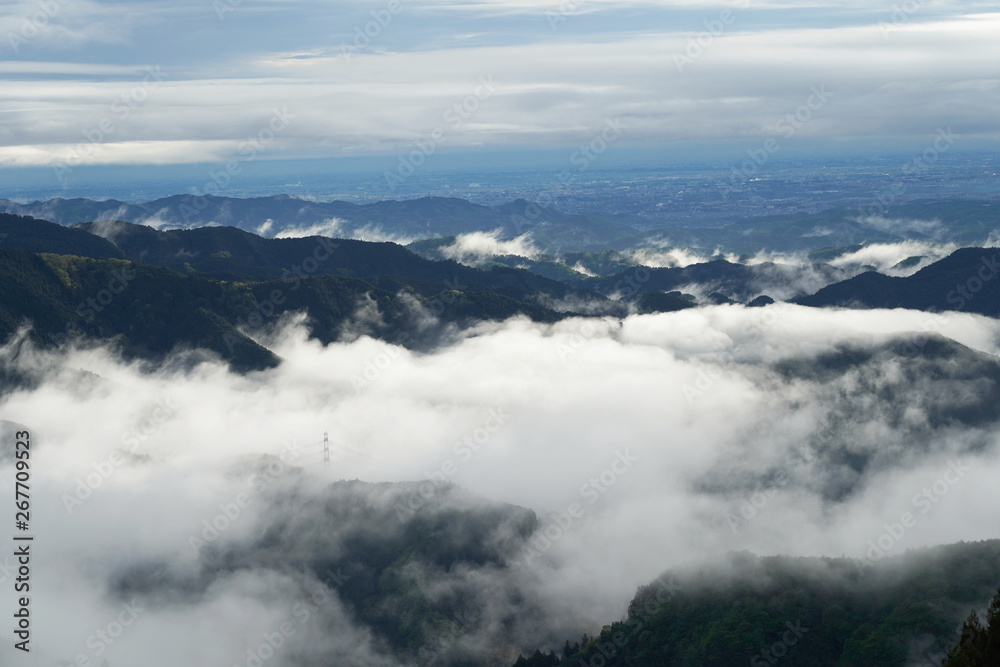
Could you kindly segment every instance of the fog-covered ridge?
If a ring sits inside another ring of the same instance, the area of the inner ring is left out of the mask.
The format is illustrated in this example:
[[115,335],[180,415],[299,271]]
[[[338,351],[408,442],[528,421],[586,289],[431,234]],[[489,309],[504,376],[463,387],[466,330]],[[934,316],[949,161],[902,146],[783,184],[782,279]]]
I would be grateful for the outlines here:
[[[272,630],[315,581],[284,568],[298,561],[316,573],[345,556],[307,514],[323,506],[333,478],[383,482],[424,481],[423,493],[439,493],[447,481],[489,500],[530,508],[539,515],[538,532],[519,550],[488,540],[505,555],[496,564],[474,559],[457,569],[413,579],[432,601],[454,586],[490,587],[491,570],[507,590],[534,575],[523,600],[504,610],[503,596],[490,598],[496,613],[542,619],[531,628],[505,635],[512,648],[531,648],[540,627],[554,634],[587,630],[620,616],[636,588],[676,564],[744,548],[759,554],[870,556],[871,542],[885,546],[881,559],[921,546],[993,537],[998,455],[996,429],[999,325],[995,319],[956,313],[933,315],[910,311],[832,311],[779,304],[757,309],[723,306],[617,319],[574,319],[544,325],[521,319],[475,326],[448,346],[420,354],[364,336],[323,346],[295,322],[262,343],[285,361],[275,368],[241,377],[217,362],[179,357],[155,369],[123,363],[101,348],[41,352],[22,339],[3,348],[4,372],[31,376],[35,381],[3,396],[5,418],[31,428],[37,441],[36,509],[49,540],[38,570],[37,606],[66,611],[39,621],[52,660],[71,660],[93,632],[93,609],[108,615],[135,596],[147,614],[107,655],[116,662],[213,664],[245,660],[245,645]],[[215,566],[191,548],[191,539],[253,487],[253,459],[281,456],[293,441],[303,448],[209,545]],[[349,655],[342,644],[314,645],[365,665],[371,654],[391,665],[401,654],[341,603],[324,608],[322,621],[360,633]],[[215,638],[211,650],[194,657],[170,638],[205,626]],[[370,522],[375,547],[397,529],[395,503],[383,502],[384,518]],[[336,444],[332,474],[324,476],[318,444],[325,430]],[[429,506],[417,484],[402,518],[416,521]],[[325,545],[322,559],[301,561],[300,539]],[[898,538],[884,534],[906,512],[915,519]],[[299,653],[285,652],[276,664],[296,665]]]

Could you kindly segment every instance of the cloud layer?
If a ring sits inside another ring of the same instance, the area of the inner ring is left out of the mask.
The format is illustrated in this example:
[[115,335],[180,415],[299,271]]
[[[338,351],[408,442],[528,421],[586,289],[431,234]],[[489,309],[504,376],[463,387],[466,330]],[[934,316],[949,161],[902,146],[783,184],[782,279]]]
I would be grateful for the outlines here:
[[[549,3],[472,2],[461,5],[419,1],[402,3],[394,14],[379,3],[329,5],[306,1],[250,5],[221,0],[214,5],[233,8],[219,14],[210,2],[172,6],[124,3],[112,10],[96,3],[70,3],[34,29],[24,27],[39,10],[34,3],[9,3],[2,34],[35,36],[4,45],[12,59],[0,64],[3,87],[0,166],[220,162],[247,157],[256,138],[255,158],[348,156],[370,153],[407,153],[422,141],[440,150],[457,147],[554,146],[573,150],[592,141],[609,119],[619,119],[625,128],[621,143],[641,146],[685,140],[784,141],[793,137],[905,139],[915,146],[932,141],[938,128],[950,126],[967,141],[998,138],[994,114],[1000,92],[994,70],[998,14],[977,13],[977,7],[943,2],[908,13],[816,4],[812,9],[741,3],[633,3],[626,13],[619,3]],[[289,115],[289,124],[271,138],[266,131],[275,112]],[[810,102],[814,90],[827,91]]]
[[[38,383],[3,397],[3,416],[32,431],[35,528],[40,539],[35,567],[38,642],[50,660],[72,660],[101,622],[111,622],[129,596],[121,587],[122,574],[146,563],[167,562],[179,582],[202,568],[189,547],[189,538],[247,487],[247,464],[298,447],[285,472],[220,538],[223,545],[254,542],[269,521],[273,498],[293,488],[304,503],[327,495],[319,445],[324,430],[336,444],[332,477],[373,481],[447,479],[487,498],[527,506],[539,513],[544,536],[522,557],[528,571],[545,574],[535,593],[555,628],[585,628],[619,614],[636,587],[673,565],[745,547],[759,553],[860,556],[903,511],[919,519],[887,552],[931,544],[994,537],[1000,453],[995,427],[1000,324],[977,316],[896,311],[822,311],[780,304],[760,309],[726,306],[623,319],[578,319],[545,326],[521,320],[481,325],[435,353],[418,354],[364,337],[323,348],[294,323],[266,343],[286,360],[278,369],[242,377],[183,355],[152,372],[120,363],[100,348],[54,355],[15,342],[3,349],[4,367],[34,373]],[[193,599],[141,601],[150,611],[106,653],[112,663],[141,659],[144,664],[240,664],[246,646],[284,619],[315,583],[270,567],[236,570]],[[329,640],[377,654],[380,649],[331,601],[316,631],[302,631],[301,651],[330,650]],[[81,500],[78,488],[110,465],[112,470]],[[0,466],[0,493],[12,493],[9,462]],[[560,528],[573,503],[583,508],[571,526]],[[319,639],[321,627],[338,628],[331,639]],[[972,349],[949,351],[946,337]],[[178,645],[177,634],[202,639]],[[428,590],[446,584],[431,577]],[[197,656],[181,646],[201,645]]]

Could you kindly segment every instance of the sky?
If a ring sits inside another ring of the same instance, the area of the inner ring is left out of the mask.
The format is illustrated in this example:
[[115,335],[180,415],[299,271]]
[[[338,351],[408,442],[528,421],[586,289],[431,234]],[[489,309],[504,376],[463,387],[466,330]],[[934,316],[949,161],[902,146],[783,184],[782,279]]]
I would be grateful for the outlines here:
[[664,154],[700,144],[773,137],[780,142],[816,141],[868,150],[897,145],[917,150],[932,144],[939,130],[951,128],[972,146],[987,147],[998,139],[1000,14],[991,2],[946,0],[910,0],[905,3],[808,0],[665,1],[389,0],[368,1],[238,0],[95,2],[91,0],[2,0],[0,12],[0,168],[213,163],[515,149],[576,150],[579,146],[662,147]]
[[[301,317],[260,336],[285,362],[275,369],[240,376],[215,359],[195,364],[183,351],[155,369],[122,361],[106,348],[37,350],[21,339],[0,346],[0,367],[33,373],[39,382],[2,396],[3,419],[30,425],[38,444],[33,483],[44,546],[36,561],[39,639],[48,665],[89,650],[88,636],[119,613],[115,585],[132,569],[163,561],[194,581],[204,573],[189,537],[243,488],[240,464],[300,442],[303,496],[322,500],[328,481],[316,445],[324,430],[351,449],[335,459],[333,477],[378,482],[433,479],[438,474],[485,498],[531,508],[548,528],[571,503],[584,503],[587,517],[546,551],[544,584],[537,592],[547,611],[574,610],[573,624],[592,628],[621,615],[634,590],[670,566],[730,551],[862,557],[904,511],[917,514],[917,523],[887,549],[888,557],[929,545],[995,537],[1000,442],[993,424],[935,422],[931,415],[989,403],[968,376],[996,372],[1000,327],[997,320],[959,313],[827,310],[777,304],[758,309],[719,305],[675,313],[537,324],[520,318],[477,325],[446,346],[421,355],[350,331],[329,347],[309,339]],[[733,0],[466,0],[201,0],[97,2],[90,0],[0,0],[0,181],[13,170],[194,165],[366,157],[545,151],[546,156],[631,149],[696,152],[699,145],[819,145],[865,151],[930,148],[945,133],[981,150],[998,144],[1000,10],[979,0]],[[265,568],[214,582],[199,599],[152,600],[141,623],[108,653],[113,664],[233,665],[297,598],[291,582]],[[937,332],[967,347],[951,369],[914,356],[879,353],[888,339]],[[846,346],[874,350],[871,359],[831,379],[793,373]],[[448,252],[466,262],[491,249],[532,251],[527,241],[479,234],[460,238]],[[222,537],[221,545],[239,545],[268,526],[262,502]],[[899,250],[871,245],[842,260],[892,266]],[[78,507],[66,504],[87,476],[122,458]],[[13,476],[0,474],[0,495],[11,497]],[[128,437],[164,413],[136,445]],[[926,511],[917,496],[940,485]],[[483,433],[479,450],[459,447]],[[664,265],[691,260],[663,254]]]

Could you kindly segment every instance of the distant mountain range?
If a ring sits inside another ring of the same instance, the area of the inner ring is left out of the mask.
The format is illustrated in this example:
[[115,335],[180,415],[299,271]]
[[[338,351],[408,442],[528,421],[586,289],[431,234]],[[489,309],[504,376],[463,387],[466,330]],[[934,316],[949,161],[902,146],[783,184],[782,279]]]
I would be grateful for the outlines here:
[[520,200],[493,209],[456,198],[429,197],[406,201],[386,201],[362,205],[342,201],[326,202],[307,201],[283,195],[246,199],[211,196],[176,195],[144,203],[132,204],[115,200],[59,199],[22,204],[0,198],[0,211],[47,220],[63,225],[110,220],[138,223],[159,228],[188,228],[208,226],[228,226],[267,236],[324,234],[348,237],[363,232],[367,238],[387,237],[405,239],[427,238],[428,231],[436,237],[480,231],[499,230],[510,238],[533,230],[542,242],[557,238],[576,245],[604,244],[631,233],[628,228],[606,219],[565,214]]
[[976,313],[1000,318],[1000,248],[964,248],[908,277],[903,278],[891,277],[874,272],[869,272],[823,288],[813,295],[796,299],[796,303],[816,307],[877,308],[901,308],[929,311],[941,311],[950,310]]
[[[560,272],[543,262],[540,268],[551,277],[492,261],[477,269],[449,260],[428,260],[395,243],[377,243],[321,237],[269,239],[228,226],[164,231],[120,221],[83,222],[70,227],[17,215],[0,214],[0,289],[0,335],[10,337],[26,319],[33,323],[35,340],[54,342],[81,336],[117,340],[126,353],[156,359],[178,346],[213,351],[241,370],[269,367],[279,360],[251,338],[266,331],[285,314],[305,311],[312,335],[325,343],[362,332],[416,347],[432,345],[447,325],[506,318],[519,313],[548,323],[578,312],[622,316],[629,312],[664,312],[694,307],[700,303],[765,303],[771,287],[795,295],[793,302],[812,307],[907,308],[929,311],[953,310],[1000,317],[1000,250],[966,247],[904,279],[869,272],[845,279],[846,271],[820,262],[806,267],[767,263],[749,265],[719,260],[677,268],[648,268],[606,256],[580,255],[576,261],[617,273],[589,278],[575,271]],[[352,316],[362,304],[374,304],[380,319],[362,325]],[[416,326],[425,311],[437,316],[438,327]],[[811,281],[827,286],[808,296],[800,290]]]
[[[0,336],[7,338],[29,319],[36,341],[51,343],[84,336],[117,340],[129,355],[157,358],[178,346],[210,350],[244,371],[277,364],[275,356],[242,332],[264,333],[285,314],[305,311],[312,335],[327,343],[349,335],[368,334],[416,347],[431,343],[444,326],[486,319],[505,319],[519,313],[540,321],[554,321],[564,316],[539,303],[576,295],[575,289],[516,268],[482,271],[450,262],[430,262],[394,244],[312,238],[267,240],[229,227],[163,232],[125,223],[102,223],[72,228],[16,216],[0,215],[0,230],[6,235],[0,248]],[[381,319],[354,322],[355,311],[371,303]],[[440,327],[416,326],[418,320],[426,325],[425,311],[434,314]],[[119,244],[87,232],[99,227]]]
[[[783,646],[789,665],[900,665],[940,662],[969,607],[986,605],[1000,583],[1000,541],[952,545],[869,561],[730,555],[723,562],[676,570],[639,589],[625,616],[606,625],[595,637],[542,636],[544,613],[532,571],[512,564],[541,526],[537,516],[522,508],[483,501],[447,484],[427,496],[418,484],[376,485],[345,481],[328,487],[321,498],[298,504],[295,479],[268,492],[275,509],[263,527],[225,549],[209,546],[199,553],[196,572],[188,579],[155,561],[117,572],[107,588],[115,592],[202,591],[215,580],[245,570],[292,571],[331,582],[352,618],[388,653],[406,662],[426,659],[419,651],[431,644],[441,665],[511,664],[518,657],[508,638],[515,635],[539,650],[517,662],[517,667],[623,666],[774,664],[762,653]],[[366,334],[416,348],[432,348],[457,328],[519,315],[547,324],[580,312],[618,315],[676,310],[731,301],[764,305],[767,286],[790,290],[792,302],[808,307],[909,308],[932,312],[952,310],[1000,318],[1000,249],[965,247],[903,279],[868,271],[856,276],[821,261],[802,266],[717,260],[676,268],[648,268],[615,253],[564,254],[561,262],[494,256],[478,268],[417,255],[438,253],[452,241],[424,242],[414,247],[306,235],[295,238],[266,238],[231,225],[165,230],[113,219],[60,218],[65,224],[0,213],[0,337],[17,343],[27,337],[41,344],[109,342],[129,358],[193,362],[213,353],[241,373],[267,369],[281,362],[264,344],[267,331],[294,313],[304,313],[311,336],[325,344]],[[851,375],[851,386],[872,398],[870,409],[903,436],[908,450],[931,446],[934,432],[921,439],[898,424],[914,408],[933,426],[970,425],[990,429],[996,425],[1000,366],[996,359],[930,333],[866,347],[842,346],[819,356],[786,358],[773,366],[776,376],[830,387],[824,401],[844,414],[860,409],[835,381]],[[821,494],[832,503],[854,492],[864,475],[892,453],[882,441],[876,453],[853,440],[832,440],[815,452],[827,474]],[[482,574],[499,585],[513,612],[500,618],[476,615],[496,591],[464,583],[447,596],[429,596],[424,583],[446,582],[458,571]],[[458,221],[469,205],[458,200],[420,200]],[[955,403],[945,387],[975,384],[976,398]],[[33,382],[0,367],[0,390]],[[853,373],[866,365],[893,367],[891,378]],[[481,639],[476,650],[461,641],[435,642],[466,633]],[[811,279],[824,286],[809,295],[793,292]],[[584,222],[565,215],[559,223],[585,230]],[[698,480],[704,493],[713,493],[711,478]],[[907,393],[918,381],[935,385]],[[384,528],[380,537],[367,528],[374,523]],[[285,206],[303,201],[270,197]],[[78,212],[95,203],[77,199]]]
[[835,208],[815,213],[802,213],[742,219],[720,219],[715,226],[653,228],[643,221],[611,213],[567,213],[520,199],[492,208],[456,198],[428,197],[403,201],[386,201],[360,205],[344,201],[318,202],[282,195],[244,199],[211,196],[176,195],[142,203],[129,203],[116,200],[56,199],[23,203],[0,199],[0,212],[42,219],[64,225],[109,220],[139,223],[163,229],[214,226],[230,226],[266,236],[319,234],[351,238],[409,241],[477,232],[497,232],[504,240],[526,235],[547,254],[641,248],[652,242],[680,247],[753,254],[766,249],[773,252],[806,252],[853,245],[914,240],[961,245],[982,245],[1000,228],[1000,202],[983,200],[933,200],[889,206],[881,216],[864,216],[852,209]]

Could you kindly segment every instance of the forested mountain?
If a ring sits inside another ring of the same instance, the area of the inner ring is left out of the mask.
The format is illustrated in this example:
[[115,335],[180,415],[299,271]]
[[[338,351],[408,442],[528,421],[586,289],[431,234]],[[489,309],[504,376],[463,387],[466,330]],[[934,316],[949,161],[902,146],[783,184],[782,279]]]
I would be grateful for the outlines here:
[[550,240],[555,245],[567,242],[584,243],[604,243],[630,233],[630,228],[599,217],[566,214],[520,200],[493,209],[457,198],[427,197],[404,201],[391,200],[362,205],[342,201],[315,202],[282,195],[244,199],[213,196],[176,195],[142,203],[127,203],[115,200],[57,199],[22,204],[0,199],[0,211],[39,218],[66,225],[84,222],[112,220],[185,228],[213,225],[230,226],[253,232],[268,230],[271,234],[317,226],[337,226],[344,237],[357,230],[409,238],[424,237],[428,227],[438,236],[499,229],[514,237],[535,228],[541,241]]
[[825,287],[813,295],[796,299],[797,303],[814,307],[879,308],[904,308],[938,312],[948,310],[976,313],[993,317],[1000,315],[1000,248],[964,248],[910,276],[903,278],[890,277],[874,272],[868,272],[848,280]]
[[357,233],[383,238],[426,239],[428,228],[432,237],[499,231],[501,237],[509,239],[525,235],[551,255],[566,252],[596,252],[645,247],[653,240],[669,239],[673,246],[711,252],[719,250],[738,254],[763,252],[805,252],[872,243],[892,243],[907,239],[961,245],[982,245],[1000,225],[1000,204],[987,200],[945,199],[899,203],[886,207],[880,216],[864,216],[853,208],[837,207],[820,211],[741,218],[724,218],[712,225],[662,227],[644,219],[600,211],[567,213],[550,206],[519,199],[491,207],[456,198],[434,197],[356,204],[343,201],[320,202],[280,195],[243,199],[210,195],[201,197],[185,194],[135,204],[116,200],[60,199],[22,203],[0,199],[0,212],[34,217],[65,225],[94,221],[117,220],[169,228],[186,228],[216,225],[237,227],[246,231],[272,234],[321,226],[330,235],[350,237]]
[[[520,301],[490,290],[389,277],[366,280],[329,275],[253,281],[226,281],[125,260],[83,258],[70,255],[35,254],[25,250],[0,248],[0,337],[9,338],[26,320],[33,325],[31,336],[45,345],[76,339],[114,339],[129,356],[158,359],[175,348],[205,349],[220,355],[240,371],[274,366],[278,358],[243,333],[263,334],[285,314],[306,312],[311,334],[326,344],[346,336],[367,334],[416,347],[434,342],[434,336],[448,323],[466,324],[483,319],[505,319],[519,313],[543,321],[555,321],[560,315],[539,305]],[[372,308],[374,317],[354,319],[360,308]],[[427,328],[425,311],[437,317],[438,327]]]
[[668,292],[696,286],[705,294],[717,292],[744,304],[766,290],[793,294],[815,282],[827,284],[842,280],[849,275],[848,271],[823,263],[802,266],[769,262],[754,264],[734,263],[721,258],[710,262],[692,264],[684,267],[669,268],[629,269],[607,277],[585,280],[581,284],[603,294],[630,293],[636,291],[658,290]]
[[376,243],[345,239],[332,240],[317,236],[283,239],[268,239],[230,227],[209,227],[187,230],[158,231],[142,225],[116,222],[84,223],[78,228],[105,237],[133,261],[164,266],[183,272],[198,272],[221,278],[273,278],[312,275],[333,275],[357,278],[391,276],[404,279],[488,288],[513,298],[521,299],[539,294],[562,299],[574,291],[564,284],[544,278],[525,270],[501,268],[497,271],[483,271],[450,261],[433,262],[422,258],[394,243]]
[[[564,282],[493,262],[484,271],[455,262],[427,260],[396,244],[315,237],[270,240],[227,226],[162,232],[142,225],[109,221],[66,227],[35,219],[2,214],[0,222],[5,250],[0,255],[0,279],[5,287],[0,319],[0,335],[10,336],[25,319],[33,322],[35,339],[51,342],[82,336],[117,339],[127,353],[155,358],[180,345],[211,350],[243,370],[276,364],[273,355],[239,331],[264,331],[284,313],[307,312],[312,334],[326,344],[353,332],[352,314],[366,302],[378,310],[379,322],[361,327],[359,331],[414,346],[431,343],[438,328],[417,331],[417,304],[430,308],[441,324],[467,324],[480,319],[502,319],[521,312],[541,322],[561,318],[544,304],[575,303],[592,312],[623,315],[629,303],[637,312],[668,312],[706,303],[749,302],[766,289],[794,291],[816,279],[830,283],[844,272],[830,265],[793,266],[769,263],[748,265],[719,260],[677,268],[648,268],[636,265],[607,277],[581,279],[577,273]],[[1000,317],[1000,257],[995,249],[966,248],[903,279],[870,272],[831,285],[792,302],[814,307],[912,308],[929,311],[958,310]],[[622,259],[579,256],[611,268]],[[697,297],[681,293],[687,288],[701,292]],[[608,301],[602,295],[623,297],[621,302]],[[43,257],[16,248],[47,254]]]
[[960,639],[950,652],[944,667],[987,667],[1000,664],[1000,588],[985,612],[985,625],[977,612],[973,610],[962,626]]
[[[611,622],[593,636],[587,632],[553,643],[562,625],[549,616],[534,569],[512,566],[541,524],[533,512],[514,506],[491,502],[446,483],[372,484],[346,480],[329,485],[315,498],[299,489],[301,472],[292,468],[261,490],[266,504],[259,530],[221,539],[208,529],[189,538],[198,556],[197,570],[180,575],[166,562],[142,560],[117,573],[108,586],[113,595],[149,599],[154,606],[197,604],[214,583],[251,572],[294,577],[307,604],[291,608],[296,615],[308,610],[325,636],[352,637],[351,664],[368,652],[368,664],[382,664],[388,654],[406,665],[476,666],[513,663],[518,667],[599,665],[641,667],[768,665],[778,658],[790,665],[853,666],[938,665],[960,638],[959,629],[970,609],[985,609],[1000,582],[1000,540],[935,547],[872,562],[841,558],[758,557],[742,551],[669,571],[638,590],[623,619]],[[242,464],[243,473],[266,469],[267,460]]]
[[[742,553],[696,567],[678,568],[638,591],[625,617],[598,630],[551,614],[531,568],[514,567],[513,559],[540,529],[540,519],[526,508],[490,503],[447,484],[370,485],[341,481],[314,494],[300,490],[294,474],[266,491],[267,504],[253,531],[198,547],[197,573],[181,576],[154,559],[116,571],[107,588],[115,595],[141,594],[155,605],[192,604],[215,582],[247,572],[278,574],[334,594],[339,604],[319,614],[324,633],[351,638],[351,664],[550,667],[775,664],[819,666],[941,664],[965,625],[965,652],[955,651],[951,665],[971,666],[991,649],[994,613],[983,629],[968,610],[984,608],[1000,583],[1000,541],[949,545],[870,562],[838,558],[759,557]],[[674,268],[648,268],[618,253],[572,253],[520,267],[517,256],[495,257],[476,269],[445,258],[427,259],[399,245],[313,236],[272,240],[229,226],[168,231],[109,219],[69,226],[4,214],[0,219],[0,332],[15,357],[25,337],[42,344],[111,342],[126,359],[197,361],[212,353],[241,373],[273,368],[282,361],[268,347],[267,335],[293,314],[304,313],[307,333],[325,345],[367,335],[420,350],[434,350],[477,322],[521,315],[546,324],[568,317],[567,307],[590,313],[666,312],[715,303],[768,303],[761,293],[776,288],[793,295],[815,282],[832,284],[793,302],[810,307],[909,308],[1000,316],[996,249],[965,248],[903,279],[870,272],[838,282],[844,270],[822,262],[841,250],[823,251],[806,265],[748,264],[718,260]],[[761,362],[757,381],[798,396],[811,395],[824,412],[822,431],[801,436],[812,454],[808,466],[786,472],[787,489],[805,489],[830,506],[846,502],[901,458],[934,452],[949,431],[963,433],[949,451],[970,456],[987,449],[1000,412],[1000,368],[995,357],[928,331],[875,342],[861,341],[787,350],[776,360]],[[691,478],[692,493],[717,499],[745,491],[758,481],[723,467]],[[3,388],[31,386],[32,377],[0,368]],[[432,257],[455,238],[413,248]],[[758,313],[729,306],[711,315]]]
[[[985,609],[1000,583],[1000,539],[985,542],[957,544],[910,552],[903,556],[871,563],[844,558],[757,557],[747,553],[732,554],[723,564],[671,571],[639,589],[624,619],[605,625],[599,634],[564,644],[560,653],[540,654],[518,661],[515,667],[574,667],[599,664],[609,667],[679,667],[783,664],[816,667],[940,665],[953,645],[961,639],[960,627],[970,608]],[[972,662],[963,664],[985,667],[988,662]]]
[[[188,540],[198,556],[194,574],[177,575],[169,562],[152,560],[135,563],[106,584],[114,595],[154,600],[153,608],[195,604],[217,583],[251,573],[294,578],[300,590],[290,611],[294,621],[306,619],[317,626],[318,634],[349,644],[336,649],[346,663],[376,665],[435,665],[447,666],[503,664],[517,655],[516,637],[542,638],[546,624],[542,600],[531,588],[536,581],[530,574],[507,567],[539,523],[533,513],[523,508],[489,501],[449,484],[339,482],[328,485],[316,498],[299,488],[303,471],[292,468],[273,480],[261,492],[266,505],[259,529],[239,539],[203,531]],[[271,460],[247,463],[233,474],[266,470]],[[295,655],[305,665],[309,655]]]
[[110,258],[125,259],[126,255],[112,243],[83,229],[75,229],[38,219],[7,214],[0,214],[0,247],[16,247],[39,253],[68,254],[98,258]]
[[[539,297],[559,300],[582,292],[578,289],[522,269],[499,266],[481,270],[450,261],[429,261],[394,243],[378,243],[314,236],[302,238],[268,239],[230,227],[210,227],[187,230],[159,231],[146,226],[120,222],[85,223],[69,228],[38,220],[4,214],[0,219],[0,233],[6,234],[0,246],[22,248],[42,253],[65,254],[99,258],[119,258],[170,268],[182,273],[200,273],[208,277],[228,280],[295,279],[325,275],[369,279],[391,277],[406,281],[437,283],[440,288],[489,290],[509,298],[536,303]],[[589,298],[601,298],[590,293]]]

